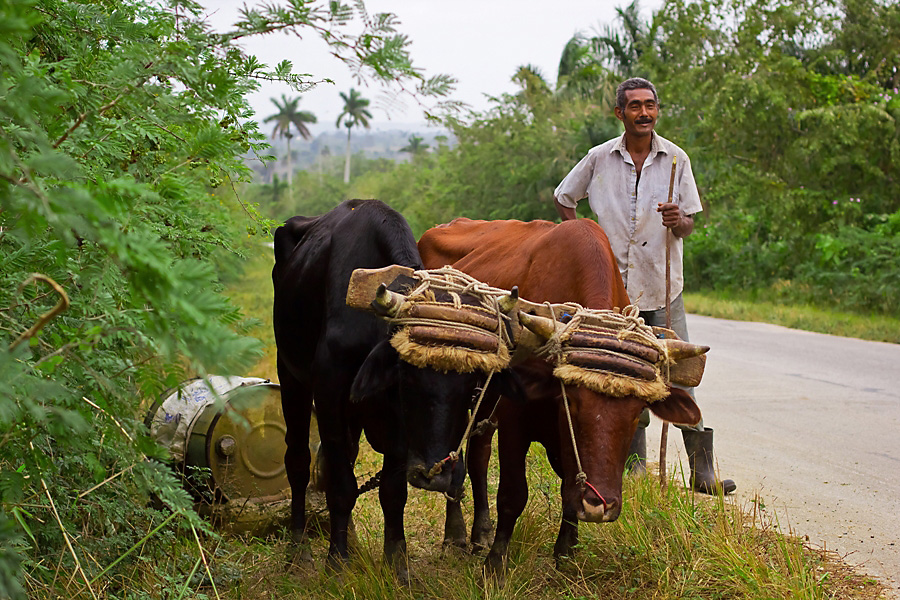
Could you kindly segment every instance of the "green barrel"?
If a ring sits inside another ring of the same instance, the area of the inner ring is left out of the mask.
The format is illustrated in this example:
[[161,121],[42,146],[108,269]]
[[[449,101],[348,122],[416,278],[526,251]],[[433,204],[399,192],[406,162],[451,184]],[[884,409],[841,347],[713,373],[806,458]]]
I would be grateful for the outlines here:
[[[260,378],[211,376],[205,379],[190,380],[167,392],[154,404],[146,420],[152,436],[170,451],[175,467],[184,474],[186,486],[200,501],[198,508],[226,529],[259,534],[287,517],[290,491],[284,464],[285,442],[285,425],[281,404],[280,385]],[[321,496],[323,477],[316,417],[313,411],[310,428],[311,480],[308,496],[313,499]]]

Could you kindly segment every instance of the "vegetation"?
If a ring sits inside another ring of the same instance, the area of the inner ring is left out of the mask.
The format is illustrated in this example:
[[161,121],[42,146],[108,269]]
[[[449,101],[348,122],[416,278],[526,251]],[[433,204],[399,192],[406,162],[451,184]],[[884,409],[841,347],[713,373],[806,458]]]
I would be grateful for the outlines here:
[[281,79],[302,90],[313,82],[292,73],[289,61],[270,68],[242,52],[237,40],[285,28],[318,34],[363,77],[401,83],[421,94],[446,94],[451,81],[443,76],[425,80],[409,61],[406,39],[396,31],[393,16],[368,17],[361,7],[332,2],[322,9],[301,2],[244,9],[232,31],[217,35],[201,20],[202,8],[190,0],[151,3],[140,0],[0,0],[0,331],[0,597],[181,597],[196,584],[179,572],[155,589],[136,587],[132,578],[138,564],[155,564],[181,538],[197,548],[184,573],[204,572],[208,557],[200,541],[207,526],[195,513],[181,483],[158,461],[162,451],[148,439],[142,422],[151,401],[164,389],[194,375],[244,372],[260,355],[260,342],[243,334],[251,324],[221,292],[245,253],[266,240],[270,224],[237,194],[239,183],[250,178],[242,156],[265,149],[244,97],[262,79]]
[[343,124],[347,131],[346,158],[344,173],[344,184],[349,183],[351,154],[350,149],[351,134],[352,128],[361,126],[366,128],[370,127],[369,120],[372,116],[367,107],[371,102],[367,99],[363,98],[359,92],[352,87],[348,94],[340,93],[341,98],[344,102],[343,108],[336,121],[336,126],[339,127]]
[[293,136],[292,129],[296,129],[302,139],[307,140],[312,137],[306,123],[316,123],[317,117],[311,112],[297,110],[301,97],[296,97],[289,99],[283,94],[280,102],[275,98],[270,99],[279,111],[263,119],[264,123],[274,122],[273,137],[284,137],[287,142],[287,150],[286,154],[288,174],[288,187],[291,188],[293,171],[291,163],[292,156],[290,142]]
[[[757,290],[757,296],[865,314],[889,314],[900,301],[900,143],[900,5],[876,0],[828,0],[813,7],[798,0],[747,3],[734,0],[669,0],[645,22],[640,20],[636,4],[618,9],[616,21],[596,36],[577,35],[562,49],[555,89],[534,67],[522,66],[513,75],[521,91],[495,99],[492,110],[465,121],[451,119],[446,122],[459,143],[420,157],[414,168],[400,164],[389,170],[380,167],[357,177],[341,196],[379,197],[404,212],[417,232],[460,215],[476,218],[555,219],[551,193],[565,174],[589,149],[622,131],[612,115],[615,85],[629,75],[644,75],[657,83],[663,108],[657,130],[689,152],[704,204],[694,235],[686,241],[686,276],[689,288],[714,291]],[[285,207],[291,214],[309,212],[304,199]],[[303,191],[308,202],[321,205],[316,187]]]

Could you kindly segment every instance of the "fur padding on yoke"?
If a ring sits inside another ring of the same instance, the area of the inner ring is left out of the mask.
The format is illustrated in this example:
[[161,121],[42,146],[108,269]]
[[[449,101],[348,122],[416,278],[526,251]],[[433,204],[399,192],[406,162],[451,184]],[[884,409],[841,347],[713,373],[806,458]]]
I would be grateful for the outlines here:
[[586,309],[576,304],[538,304],[519,298],[515,288],[509,292],[491,287],[451,267],[418,271],[394,265],[383,269],[354,271],[347,295],[348,305],[374,312],[391,323],[394,329],[391,343],[402,359],[414,366],[467,373],[478,370],[490,373],[499,371],[518,361],[536,355],[553,364],[556,377],[566,384],[585,387],[608,396],[618,397],[635,396],[652,402],[666,397],[669,383],[694,386],[700,382],[709,348],[680,341],[671,330],[646,326],[636,306],[628,306],[621,310]]
[[465,373],[477,371],[494,372],[502,370],[508,366],[510,361],[510,355],[506,346],[501,344],[496,352],[481,351],[452,344],[432,341],[416,342],[411,339],[409,328],[402,328],[392,336],[390,343],[404,361],[421,368],[430,368],[441,371],[454,371]]
[[457,270],[447,267],[438,270],[417,271],[414,276],[421,281],[405,297],[397,293],[394,298],[381,297],[387,306],[396,305],[387,310],[394,314],[389,320],[397,328],[391,339],[391,344],[403,360],[416,366],[465,373],[476,371],[497,372],[509,366],[512,342],[507,324],[509,318],[501,309],[501,301],[509,292],[488,286]]
[[[591,309],[565,304],[563,309],[571,316],[566,323],[548,319],[536,323],[534,318],[527,319],[524,325],[547,341],[535,352],[555,364],[554,375],[566,384],[584,387],[605,395],[616,397],[636,396],[652,403],[663,398],[669,393],[663,370],[668,370],[669,358],[666,346],[657,339],[651,327],[644,324],[636,307],[630,306],[620,311]],[[561,311],[550,305],[550,311],[554,316]]]

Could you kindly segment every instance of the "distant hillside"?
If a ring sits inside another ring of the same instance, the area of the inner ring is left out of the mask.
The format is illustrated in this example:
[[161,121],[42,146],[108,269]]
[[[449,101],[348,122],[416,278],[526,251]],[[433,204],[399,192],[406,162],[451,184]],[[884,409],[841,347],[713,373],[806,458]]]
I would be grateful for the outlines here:
[[[452,145],[456,142],[446,130],[438,129],[428,129],[419,131],[395,129],[396,130],[354,130],[351,137],[351,152],[355,155],[361,153],[368,159],[386,159],[404,163],[410,159],[410,154],[399,151],[408,145],[411,136],[417,136],[423,139],[422,143],[428,146],[426,151],[432,151],[442,145]],[[322,164],[334,164],[340,159],[342,165],[346,150],[346,130],[335,130],[331,132],[324,132],[307,142],[296,136],[291,141],[292,167],[295,171],[320,169]],[[262,181],[269,182],[273,174],[277,173],[281,177],[286,176],[288,167],[286,158],[287,146],[285,138],[270,139],[271,148],[269,152],[278,159],[264,166],[254,159],[250,160],[252,168],[256,171]]]

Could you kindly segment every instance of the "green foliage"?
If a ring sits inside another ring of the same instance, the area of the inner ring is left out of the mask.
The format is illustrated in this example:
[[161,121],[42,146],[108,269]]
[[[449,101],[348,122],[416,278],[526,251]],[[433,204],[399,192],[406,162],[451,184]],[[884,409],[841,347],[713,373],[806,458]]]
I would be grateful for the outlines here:
[[[885,57],[900,58],[900,33],[895,29],[896,5],[860,0],[843,0],[816,7],[790,0],[748,4],[730,0],[668,1],[654,18],[660,54],[641,58],[660,89],[664,109],[659,128],[689,151],[704,201],[703,227],[688,241],[687,266],[692,284],[717,289],[768,288],[788,280],[792,300],[813,300],[851,310],[885,312],[897,261],[889,254],[893,241],[875,226],[900,209],[900,183],[894,175],[900,166],[896,68],[885,66]],[[877,41],[858,32],[860,20],[869,21],[888,37]]]
[[[320,9],[303,0],[242,10],[242,20],[227,34],[213,34],[202,19],[202,8],[192,1],[148,2],[141,0],[0,0],[0,255],[0,439],[0,597],[21,598],[27,592],[67,597],[95,595],[100,577],[109,597],[123,596],[136,560],[151,561],[171,544],[176,527],[205,530],[180,482],[157,461],[165,456],[146,436],[143,420],[152,399],[189,376],[213,373],[240,374],[260,356],[260,342],[242,335],[248,324],[221,291],[246,250],[261,244],[271,225],[235,191],[251,176],[241,157],[265,148],[244,96],[262,79],[282,79],[300,89],[314,83],[310,75],[291,75],[289,62],[271,69],[241,51],[236,42],[245,36],[298,27],[319,35],[360,74],[424,85],[390,16],[368,16],[361,4]],[[147,505],[150,494],[159,500],[158,509]]]
[[[513,74],[522,91],[495,99],[493,108],[469,121],[447,120],[459,143],[388,171],[370,171],[355,180],[348,195],[379,197],[403,211],[417,233],[458,216],[486,219],[553,218],[552,190],[589,148],[619,134],[619,124],[612,116],[615,83],[634,74],[648,75],[659,87],[663,109],[658,131],[689,151],[705,207],[686,252],[689,286],[722,290],[778,287],[786,300],[818,302],[848,310],[888,312],[895,297],[896,245],[887,225],[900,207],[900,73],[900,32],[897,28],[898,5],[874,0],[837,0],[815,7],[801,1],[669,0],[646,22],[641,21],[636,2],[617,10],[616,20],[595,37],[577,35],[563,48],[555,91],[536,69],[523,65]],[[877,35],[864,31],[868,22]]]

